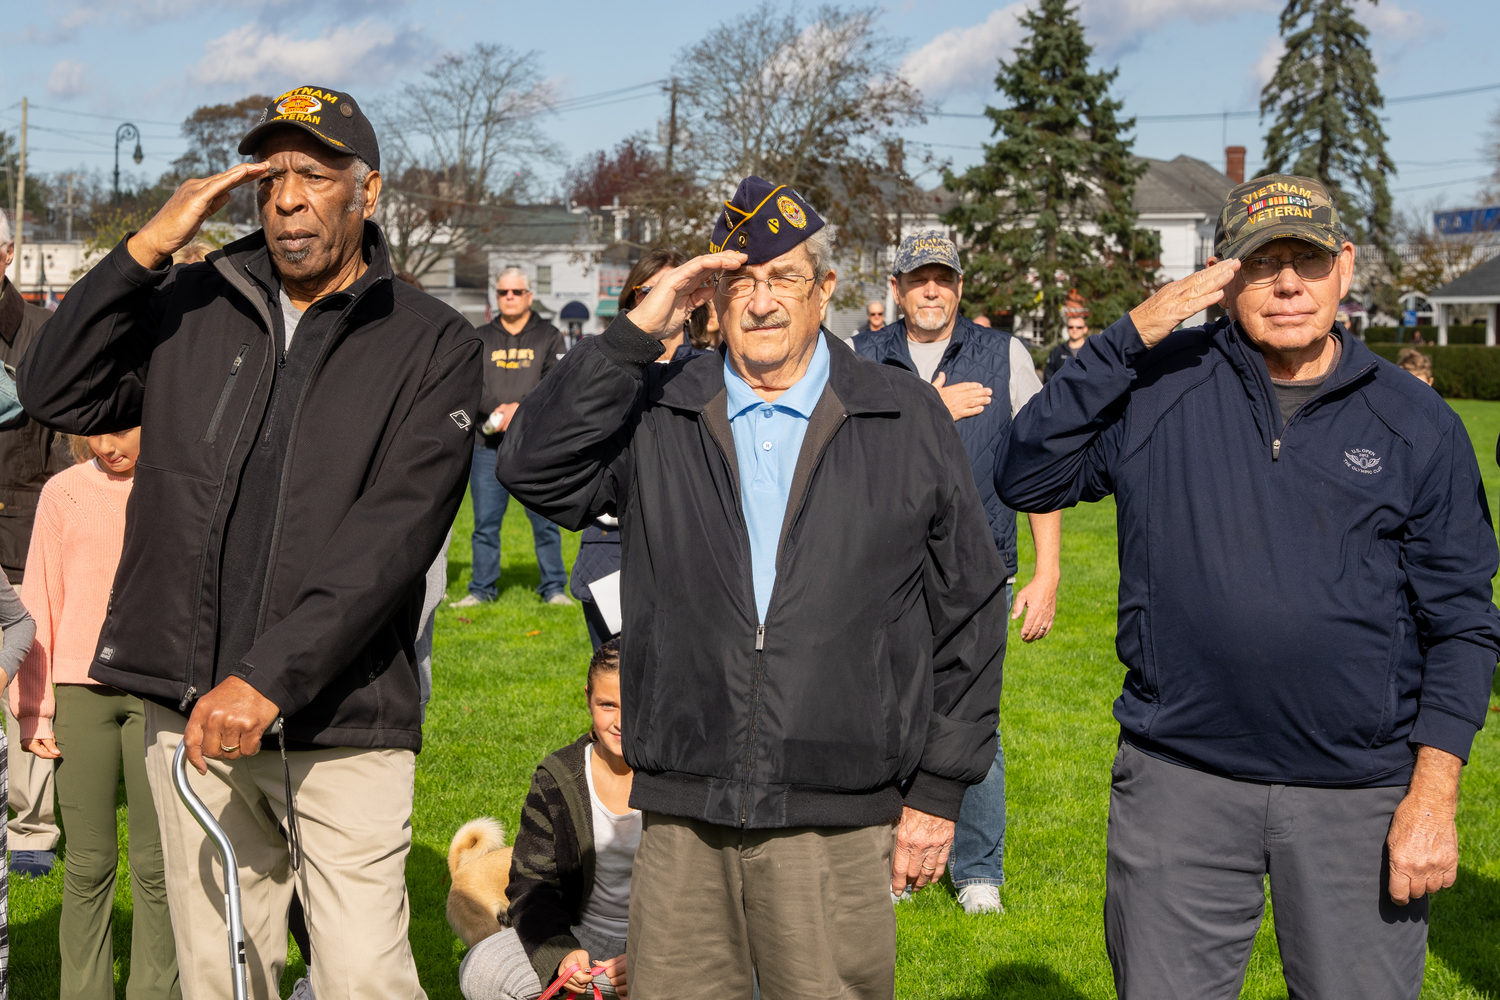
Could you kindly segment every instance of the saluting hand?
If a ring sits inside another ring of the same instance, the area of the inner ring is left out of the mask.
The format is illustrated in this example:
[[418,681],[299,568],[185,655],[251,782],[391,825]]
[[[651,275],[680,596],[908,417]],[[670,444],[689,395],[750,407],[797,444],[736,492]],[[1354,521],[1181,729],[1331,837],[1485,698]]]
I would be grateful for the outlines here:
[[227,204],[234,189],[246,183],[257,180],[270,169],[266,162],[240,164],[228,170],[204,179],[190,179],[182,183],[163,207],[129,240],[127,247],[132,257],[145,268],[155,268],[194,238],[205,221]]
[[643,332],[661,339],[668,339],[680,331],[693,311],[712,297],[715,289],[710,279],[716,274],[740,269],[748,258],[745,254],[733,250],[694,257],[681,266],[667,271],[656,278],[649,293],[626,314],[632,323]]
[[1240,267],[1240,260],[1231,258],[1217,262],[1183,279],[1167,284],[1129,314],[1143,342],[1148,348],[1156,345],[1184,321],[1211,305],[1221,302],[1225,297],[1224,289],[1233,279]]

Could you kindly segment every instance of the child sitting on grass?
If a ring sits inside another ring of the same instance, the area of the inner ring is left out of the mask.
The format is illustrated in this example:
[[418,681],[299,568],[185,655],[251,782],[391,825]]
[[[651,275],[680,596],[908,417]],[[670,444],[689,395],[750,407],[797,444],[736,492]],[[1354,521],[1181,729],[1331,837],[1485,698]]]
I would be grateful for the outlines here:
[[641,813],[628,805],[633,775],[621,752],[618,639],[602,644],[590,662],[585,692],[593,723],[589,734],[548,756],[535,772],[522,814],[507,891],[511,927],[480,941],[469,951],[459,970],[460,987],[466,1000],[534,1000],[558,977],[576,966],[564,990],[581,993],[589,989],[589,969],[600,963],[605,967],[596,982],[604,994],[626,997],[626,938],[633,859],[641,837]]

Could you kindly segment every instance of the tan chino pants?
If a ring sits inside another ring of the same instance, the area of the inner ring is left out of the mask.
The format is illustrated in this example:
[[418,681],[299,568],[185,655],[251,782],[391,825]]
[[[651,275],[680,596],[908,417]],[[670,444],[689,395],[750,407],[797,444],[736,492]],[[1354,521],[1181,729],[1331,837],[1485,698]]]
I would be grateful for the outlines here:
[[[277,999],[287,954],[287,915],[294,884],[305,908],[312,948],[311,985],[318,1000],[424,1000],[408,939],[409,909],[404,867],[410,848],[415,755],[410,751],[343,748],[288,752],[303,858],[300,872],[291,872],[288,846],[279,828],[287,817],[282,760],[273,740],[258,755],[230,762],[210,761],[206,777],[189,768],[190,784],[224,828],[237,853],[251,994],[255,1000]],[[148,702],[146,706],[147,771],[161,825],[168,895],[184,1000],[228,1000],[232,997],[221,865],[215,848],[178,797],[171,776],[172,758],[187,722],[182,715]]]
[[19,726],[11,712],[8,698],[2,698],[8,744],[9,804],[17,815],[7,823],[10,851],[55,851],[61,834],[55,812],[55,791],[54,762],[22,750]]

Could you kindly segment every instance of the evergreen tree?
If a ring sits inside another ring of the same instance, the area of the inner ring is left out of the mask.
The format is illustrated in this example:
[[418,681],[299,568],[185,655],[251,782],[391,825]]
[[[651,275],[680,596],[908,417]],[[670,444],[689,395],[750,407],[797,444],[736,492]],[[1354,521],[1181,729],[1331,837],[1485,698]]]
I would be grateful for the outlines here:
[[1011,106],[985,109],[998,140],[985,146],[984,161],[959,175],[945,174],[945,184],[961,196],[959,204],[944,218],[965,236],[965,300],[984,313],[1040,314],[1041,331],[1048,340],[1062,333],[1068,299],[1075,293],[1088,305],[1091,326],[1109,324],[1146,298],[1155,287],[1160,242],[1153,232],[1137,227],[1133,200],[1136,181],[1148,167],[1131,154],[1133,120],[1116,117],[1123,105],[1107,95],[1119,70],[1088,72],[1091,52],[1074,8],[1064,0],[1041,0],[1019,20],[1030,33],[1009,63],[1002,60],[995,84]]
[[1386,137],[1378,116],[1384,102],[1376,80],[1377,71],[1367,42],[1368,31],[1356,17],[1351,0],[1289,0],[1279,19],[1286,50],[1274,75],[1261,94],[1261,116],[1275,112],[1276,119],[1266,138],[1266,172],[1316,177],[1326,185],[1352,242],[1371,242],[1381,250],[1394,274],[1400,274],[1400,262],[1392,249],[1392,204],[1386,178],[1396,170],[1385,149]]

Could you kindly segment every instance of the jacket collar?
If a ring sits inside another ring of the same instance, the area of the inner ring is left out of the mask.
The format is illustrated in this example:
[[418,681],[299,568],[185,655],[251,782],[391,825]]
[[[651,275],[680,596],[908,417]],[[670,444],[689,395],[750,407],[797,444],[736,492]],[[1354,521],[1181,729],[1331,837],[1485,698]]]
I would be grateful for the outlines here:
[[[914,373],[917,369],[909,350],[905,318],[893,323],[888,324],[879,331],[861,334],[862,337],[871,337],[883,364],[898,361]],[[940,367],[956,357],[970,337],[974,323],[960,314],[954,325],[949,346],[945,351]]]
[[6,277],[0,274],[0,290],[4,290],[0,297],[0,336],[8,345],[13,343],[20,327],[24,312],[25,304],[19,291]]
[[[1253,394],[1269,403],[1274,397],[1274,390],[1264,358],[1235,322],[1225,317],[1218,321],[1213,332],[1213,341],[1248,387],[1257,390]],[[1377,358],[1364,342],[1352,336],[1342,324],[1335,322],[1331,330],[1341,338],[1342,349],[1338,362],[1313,398],[1306,405],[1311,405],[1332,393],[1361,380],[1375,370]]]
[[[822,335],[829,353],[830,369],[828,383],[850,415],[900,412],[900,405],[884,376],[864,359],[860,358],[839,338],[824,329]],[[721,347],[718,351],[692,358],[668,376],[652,394],[652,401],[676,409],[702,412],[713,401],[725,393],[723,365],[726,348]]]
[[[229,283],[251,301],[261,315],[268,331],[276,330],[269,311],[271,297],[278,294],[279,280],[272,265],[263,228],[208,255],[206,259]],[[388,248],[381,229],[373,221],[365,220],[363,237],[363,251],[367,264],[367,272],[341,293],[358,298],[375,285],[393,277]]]

